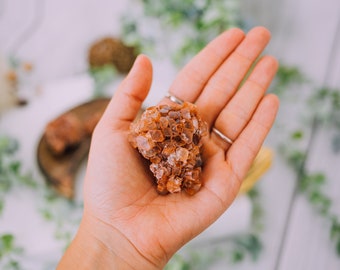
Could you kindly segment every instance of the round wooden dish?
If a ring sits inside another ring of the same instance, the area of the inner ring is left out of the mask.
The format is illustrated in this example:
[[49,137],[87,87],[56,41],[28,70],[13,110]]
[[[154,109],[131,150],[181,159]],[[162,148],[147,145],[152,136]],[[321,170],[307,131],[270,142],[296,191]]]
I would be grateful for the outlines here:
[[[67,198],[72,199],[74,196],[74,185],[75,179],[79,166],[88,154],[90,145],[91,138],[89,136],[85,137],[77,147],[60,156],[53,155],[49,149],[46,142],[45,136],[43,135],[38,144],[37,153],[37,160],[39,167],[46,178],[47,183],[51,186],[61,195]],[[85,103],[75,107],[64,113],[73,113],[80,121],[84,122],[92,115],[103,112],[111,99],[103,98],[101,99],[96,99]]]

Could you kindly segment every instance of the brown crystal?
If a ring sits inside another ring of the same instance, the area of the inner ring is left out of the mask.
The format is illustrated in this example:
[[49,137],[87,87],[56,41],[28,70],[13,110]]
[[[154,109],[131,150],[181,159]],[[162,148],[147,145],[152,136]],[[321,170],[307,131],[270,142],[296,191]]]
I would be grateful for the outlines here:
[[93,114],[86,118],[83,124],[84,125],[84,129],[87,135],[91,136],[95,128],[99,121],[102,116],[103,112],[97,112]]
[[186,102],[181,105],[162,105],[150,107],[141,115],[140,119],[131,124],[129,140],[132,146],[138,149],[142,156],[151,162],[150,169],[154,176],[158,192],[163,194],[179,192],[184,189],[190,195],[194,194],[201,188],[201,180],[200,180],[202,161],[201,155],[202,137],[207,134],[207,125],[200,117],[194,104]]
[[119,39],[110,37],[106,37],[99,40],[92,44],[89,50],[88,55],[88,60],[91,67],[100,67],[106,65],[114,65],[120,73],[127,73],[131,68],[136,58],[137,54],[137,49],[133,47],[129,46],[124,43]]
[[73,147],[79,144],[83,138],[84,134],[83,126],[81,122],[74,114],[70,113],[66,113],[48,123],[45,129],[45,138],[48,146],[51,151],[54,155],[60,155],[64,153],[68,148]]

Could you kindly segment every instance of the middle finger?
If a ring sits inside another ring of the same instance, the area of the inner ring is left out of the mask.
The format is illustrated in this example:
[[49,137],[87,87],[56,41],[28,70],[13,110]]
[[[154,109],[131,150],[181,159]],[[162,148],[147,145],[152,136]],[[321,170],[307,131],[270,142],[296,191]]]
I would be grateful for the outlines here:
[[[197,55],[181,70],[171,86],[169,92],[181,100],[195,103],[198,97],[209,79],[223,63],[227,58],[235,49],[240,44],[244,37],[244,33],[239,29],[235,28],[227,31],[218,36],[212,41]],[[163,102],[168,102],[170,101],[164,98]]]

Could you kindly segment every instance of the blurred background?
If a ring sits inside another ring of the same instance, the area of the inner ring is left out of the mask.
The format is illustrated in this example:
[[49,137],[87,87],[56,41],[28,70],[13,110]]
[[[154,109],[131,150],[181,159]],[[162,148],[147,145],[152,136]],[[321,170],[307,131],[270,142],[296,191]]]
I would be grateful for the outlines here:
[[107,101],[130,68],[137,54],[146,53],[154,63],[154,80],[150,94],[143,107],[155,105],[164,95],[179,69],[214,37],[229,27],[239,27],[246,31],[259,24],[266,27],[272,32],[272,40],[265,52],[279,58],[280,68],[270,90],[281,98],[281,106],[277,121],[262,150],[247,177],[242,190],[229,211],[209,229],[179,251],[169,263],[167,269],[340,269],[340,185],[338,169],[340,162],[340,2],[336,0],[315,1],[301,0],[171,0],[167,1],[145,0],[76,0],[72,1],[32,0],[0,0],[0,269],[54,269],[63,252],[72,238],[81,219],[82,207],[81,189],[90,135],[81,139],[73,152],[59,156],[52,153],[46,144],[46,133],[50,123],[67,112],[77,116],[86,124],[96,121],[88,117],[101,112]]

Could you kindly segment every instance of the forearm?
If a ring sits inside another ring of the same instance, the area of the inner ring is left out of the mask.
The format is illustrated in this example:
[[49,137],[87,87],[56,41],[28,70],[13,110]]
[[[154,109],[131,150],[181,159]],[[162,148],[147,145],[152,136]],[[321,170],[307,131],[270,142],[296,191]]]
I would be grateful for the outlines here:
[[[76,236],[63,256],[56,270],[77,269],[84,270],[129,269],[145,269],[149,270],[162,269],[162,266],[157,267],[145,259],[142,255],[138,253],[129,241],[117,233],[106,231],[106,229],[100,228],[99,236],[94,233],[92,229],[94,224],[90,224],[85,221],[82,221]],[[101,238],[104,234],[108,234],[106,238]],[[96,233],[98,233],[98,226],[96,226]],[[104,241],[100,239],[106,239]]]

